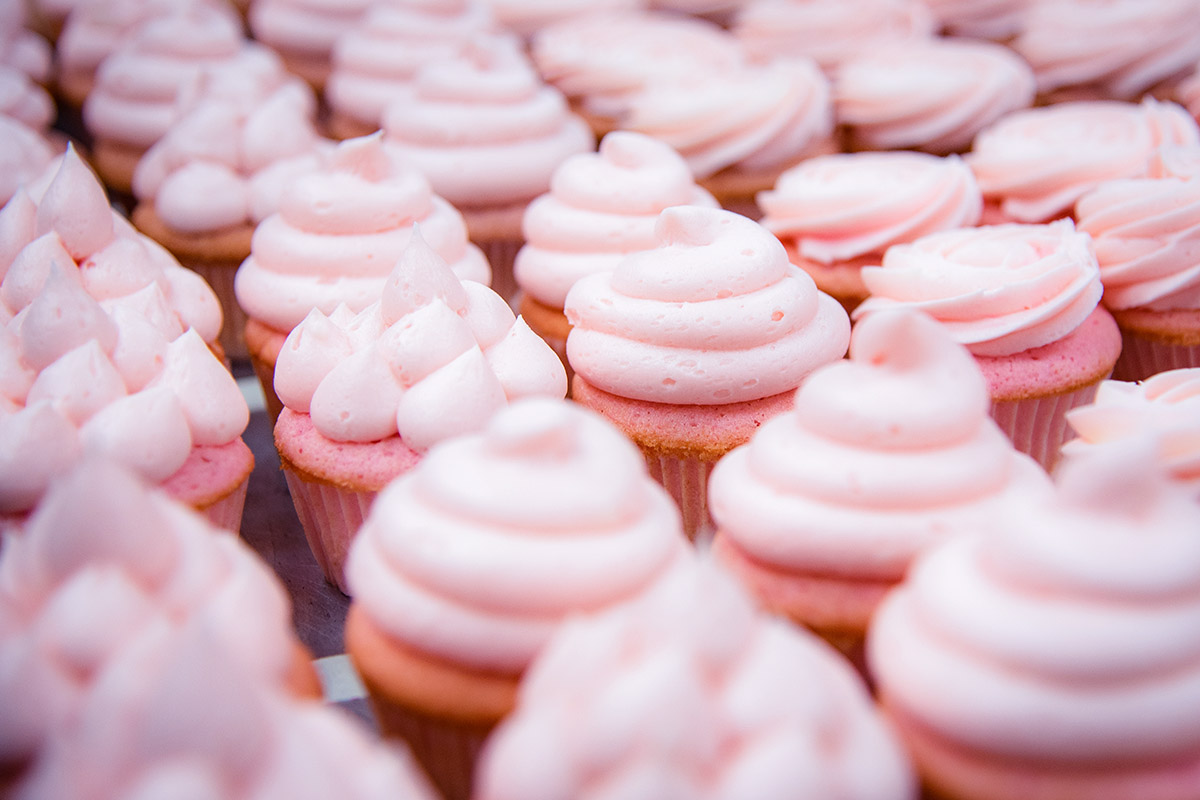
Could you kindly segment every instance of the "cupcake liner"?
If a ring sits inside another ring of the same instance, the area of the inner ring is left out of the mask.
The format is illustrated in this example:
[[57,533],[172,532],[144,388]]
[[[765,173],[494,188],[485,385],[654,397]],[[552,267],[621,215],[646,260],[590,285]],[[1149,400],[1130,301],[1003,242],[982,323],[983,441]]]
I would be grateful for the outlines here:
[[283,471],[298,516],[313,554],[328,581],[349,596],[344,574],[344,566],[350,546],[363,522],[378,491],[353,491],[316,480],[306,480],[295,471],[284,467]]
[[390,703],[371,694],[371,703],[377,722],[384,736],[402,739],[445,800],[470,800],[474,769],[483,745],[494,726],[464,723],[441,719]]
[[223,316],[223,323],[218,340],[228,358],[232,360],[246,360],[250,357],[243,334],[247,316],[237,302],[234,287],[234,282],[238,264],[228,264],[180,261],[189,269],[201,276],[213,290],[220,303]]
[[215,526],[234,532],[239,532],[249,485],[249,476],[225,496],[206,506],[196,508],[197,512],[202,514]]
[[253,369],[260,383],[263,394],[265,407],[273,427],[283,409],[283,405],[275,392],[273,382],[275,365],[251,353],[250,358]]
[[1200,366],[1200,345],[1176,345],[1141,337],[1123,330],[1122,335],[1122,350],[1113,372],[1113,379],[1125,381],[1141,381],[1161,372],[1183,368],[1190,368]]
[[645,452],[650,476],[664,486],[681,510],[684,532],[692,542],[704,543],[712,538],[713,524],[708,510],[707,495],[708,478],[715,462],[692,458],[683,458]]
[[1062,445],[1074,435],[1066,419],[1066,414],[1070,409],[1092,402],[1098,387],[1098,382],[1068,393],[1010,401],[993,401],[990,414],[997,424],[1012,441],[1016,449],[1031,456],[1049,472],[1053,469],[1059,458]]
[[498,239],[475,242],[484,254],[492,270],[491,288],[507,302],[513,304],[519,288],[514,276],[513,267],[517,253],[524,244],[524,239]]

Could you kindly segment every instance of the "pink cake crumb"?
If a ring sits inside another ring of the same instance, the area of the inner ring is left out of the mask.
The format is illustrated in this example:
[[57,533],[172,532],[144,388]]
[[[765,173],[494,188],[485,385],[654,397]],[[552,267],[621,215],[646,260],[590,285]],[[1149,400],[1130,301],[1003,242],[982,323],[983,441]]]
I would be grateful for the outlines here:
[[362,443],[333,441],[325,437],[316,430],[309,415],[284,408],[274,428],[275,445],[284,459],[312,476],[336,485],[356,490],[378,490],[399,474],[406,472],[420,460],[421,455],[404,444],[398,435],[382,441]]

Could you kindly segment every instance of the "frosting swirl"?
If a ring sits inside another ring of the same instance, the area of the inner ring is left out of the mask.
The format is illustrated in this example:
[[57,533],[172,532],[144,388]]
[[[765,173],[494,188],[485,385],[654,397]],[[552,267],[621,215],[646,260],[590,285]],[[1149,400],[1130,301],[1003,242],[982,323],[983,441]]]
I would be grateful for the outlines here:
[[923,0],[943,28],[952,35],[1001,41],[1008,39],[1020,31],[1030,0]]
[[1004,46],[985,41],[933,39],[881,44],[842,63],[834,83],[834,105],[837,121],[848,128],[856,146],[862,149],[919,149],[937,153],[960,152],[968,148],[978,132],[1010,112],[1030,106],[1034,96],[1033,74],[1027,65]]
[[864,267],[861,276],[871,294],[854,312],[855,320],[880,309],[904,307],[922,310],[943,324],[955,339],[977,356],[1004,356],[1039,347],[1062,338],[1079,326],[1097,306],[1102,291],[1098,268],[1088,235],[1077,232],[1069,219],[1043,225],[1008,224],[941,232],[889,248],[880,267]]
[[801,256],[825,265],[873,254],[881,256],[890,245],[911,241],[937,231],[977,225],[982,209],[982,199],[971,170],[956,156],[945,158],[914,152],[831,154],[809,159],[781,174],[773,190],[758,193],[757,201],[764,214],[761,224],[785,242],[792,241]]
[[48,84],[51,80],[54,67],[52,53],[48,42],[36,33],[28,29],[27,4],[18,0],[3,0],[0,4],[0,64],[15,68],[25,73],[33,80],[42,84]]
[[8,203],[20,186],[26,184],[40,175],[48,168],[55,155],[50,143],[40,131],[31,128],[21,121],[0,115],[0,204]]
[[1111,101],[1065,103],[1014,112],[979,133],[966,160],[974,171],[985,199],[997,202],[1005,216],[1020,222],[1042,222],[1067,213],[1081,196],[1105,180],[1146,176],[1156,149],[1163,144],[1195,144],[1200,142],[1200,128],[1182,107],[1146,98],[1140,105]]
[[54,121],[57,113],[53,100],[47,91],[20,70],[0,64],[0,116],[17,120],[36,131],[46,131]]
[[513,675],[522,672],[562,619],[572,612],[594,610],[627,600],[648,588],[682,557],[687,547],[673,500],[647,475],[644,459],[617,429],[586,409],[563,401],[531,398],[498,412],[481,433],[451,439],[430,450],[422,461],[380,493],[351,548],[346,574],[354,599],[380,628],[417,650],[474,669]]
[[279,331],[290,331],[314,308],[328,315],[343,302],[353,311],[360,311],[379,298],[389,274],[410,242],[414,222],[420,224],[423,237],[460,278],[487,283],[491,272],[481,251],[469,242],[462,216],[441,197],[433,194],[426,179],[392,146],[376,135],[343,141],[323,157],[323,166],[288,183],[277,212],[265,218],[254,231],[251,254],[238,270],[235,285],[238,302],[248,315]]
[[526,243],[515,257],[514,270],[519,285],[531,296],[548,306],[561,308],[572,285],[584,275],[611,270],[627,253],[656,247],[654,228],[660,211],[674,205],[718,206],[716,200],[705,190],[696,185],[684,160],[665,143],[632,131],[616,131],[604,136],[597,153],[576,154],[565,160],[554,172],[549,192],[534,200],[525,212],[523,226]]

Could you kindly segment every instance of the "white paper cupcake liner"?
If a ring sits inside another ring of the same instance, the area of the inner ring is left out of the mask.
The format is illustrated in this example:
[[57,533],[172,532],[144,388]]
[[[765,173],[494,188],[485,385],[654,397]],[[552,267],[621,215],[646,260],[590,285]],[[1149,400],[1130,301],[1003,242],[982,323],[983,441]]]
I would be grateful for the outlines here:
[[711,539],[713,527],[707,504],[707,488],[709,475],[715,462],[691,458],[681,458],[645,453],[651,477],[664,486],[680,508],[685,533],[693,542],[704,543]]
[[998,401],[992,403],[991,415],[997,424],[1012,441],[1016,449],[1031,456],[1049,472],[1053,469],[1058,460],[1063,443],[1074,435],[1066,420],[1066,412],[1073,408],[1092,402],[1098,387],[1098,382],[1069,393],[1014,401]]
[[321,482],[306,480],[292,470],[284,468],[283,472],[298,516],[313,554],[328,581],[349,596],[344,574],[345,561],[351,544],[363,522],[376,495],[377,491],[352,491]]
[[239,533],[249,484],[249,475],[232,492],[206,507],[197,510],[209,520],[214,526]]
[[407,744],[415,760],[422,768],[445,800],[470,800],[475,767],[480,751],[493,726],[469,725],[435,718],[395,706],[381,707],[377,698],[372,698],[376,717],[385,736],[399,738]]
[[1164,371],[1200,366],[1200,345],[1172,345],[1143,338],[1122,331],[1122,352],[1113,370],[1113,379],[1125,381],[1140,381]]

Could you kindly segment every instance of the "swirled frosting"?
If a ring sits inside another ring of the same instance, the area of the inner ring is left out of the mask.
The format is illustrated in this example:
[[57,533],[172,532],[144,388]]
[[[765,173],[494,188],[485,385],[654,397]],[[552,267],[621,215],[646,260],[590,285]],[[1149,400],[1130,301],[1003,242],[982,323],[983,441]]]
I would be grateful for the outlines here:
[[251,254],[238,270],[235,285],[238,302],[248,315],[277,330],[290,332],[313,308],[329,315],[341,303],[357,313],[379,298],[387,277],[410,242],[414,222],[420,224],[423,237],[460,278],[488,283],[491,271],[480,249],[469,243],[461,214],[440,196],[434,195],[425,177],[393,146],[375,135],[344,141],[324,156],[321,167],[290,182],[277,211],[264,219],[254,231]]
[[837,121],[848,128],[857,147],[864,149],[918,149],[937,153],[960,152],[968,148],[978,132],[1010,112],[1030,106],[1034,97],[1033,74],[1027,65],[1004,46],[985,41],[932,38],[914,41],[882,44],[843,62],[834,82],[834,104]]
[[759,399],[796,388],[813,368],[844,356],[849,340],[848,318],[835,300],[817,290],[810,277],[789,262],[780,242],[757,223],[729,211],[680,205],[663,210],[656,224],[657,247],[624,257],[612,272],[598,273],[579,280],[568,294],[564,311],[573,328],[567,340],[567,356],[573,369],[595,387],[622,397],[681,405],[715,405]]
[[36,178],[46,170],[55,156],[54,148],[40,129],[34,129],[19,120],[0,115],[0,204],[7,203],[17,191],[18,187]]
[[46,84],[51,80],[54,67],[51,47],[45,39],[28,29],[27,4],[22,0],[0,0],[0,63],[21,70],[37,83]]
[[[956,537],[916,562],[905,585],[886,600],[874,618],[868,641],[868,660],[886,704],[903,718],[915,721],[932,741],[988,759],[997,773],[1015,772],[1028,781],[1030,768],[1071,780],[1110,776],[1114,790],[1130,771],[1142,775],[1194,768],[1200,748],[1200,720],[1191,712],[1200,701],[1200,539],[1195,536],[1200,517],[1193,489],[1167,479],[1150,446],[1132,446],[1071,464],[1058,475],[1059,492],[1039,501],[1011,505],[984,532]],[[1091,796],[1110,796],[1103,783],[1092,783]]]
[[1030,0],[923,0],[945,31],[956,36],[991,39],[1001,41],[1009,39],[1020,31],[1027,6],[1032,4]]
[[689,563],[637,601],[608,612],[569,621],[559,630],[522,682],[517,707],[487,742],[477,773],[476,796],[482,800],[547,800],[551,798],[678,797],[730,800],[736,798],[835,797],[851,799],[917,797],[914,775],[901,747],[877,715],[863,687],[846,662],[806,632],[756,612],[731,579],[708,564]]
[[1042,225],[1011,224],[938,232],[909,243],[888,248],[881,266],[863,268],[861,277],[872,295],[853,312],[856,320],[881,309],[905,307],[924,311],[948,328],[953,338],[978,356],[1006,356],[1045,345],[1073,332],[1097,306],[1102,291],[1096,259],[1088,236],[1077,231],[1070,219]]
[[355,602],[381,630],[418,651],[467,668],[509,675],[520,674],[568,613],[597,610],[633,598],[662,577],[688,551],[674,502],[649,476],[639,451],[615,428],[588,410],[565,401],[541,398],[523,401],[498,412],[481,433],[453,438],[431,449],[417,466],[380,492],[351,549],[346,575]]
[[384,126],[389,140],[428,178],[434,190],[460,209],[520,205],[547,191],[553,171],[566,157],[594,149],[594,137],[584,120],[569,111],[561,92],[543,83],[513,38],[494,36],[475,39],[454,57],[432,62],[421,68],[414,83],[384,113]]
[[669,144],[681,154],[699,180],[730,166],[753,172],[785,169],[826,146],[833,127],[830,83],[811,59],[777,59],[764,64],[747,63],[725,70],[702,70],[671,81],[655,81],[633,99],[628,116],[621,126],[658,138]]
[[[89,456],[54,483],[20,535],[6,538],[0,565],[0,607],[11,628],[0,642],[0,704],[5,708],[5,724],[0,726],[0,763],[32,755],[63,730],[104,674],[139,638],[154,630],[176,629],[198,619],[212,626],[213,647],[223,650],[247,679],[283,687],[296,653],[289,600],[283,586],[266,565],[235,536],[211,527],[203,518],[148,487],[113,461]],[[40,687],[52,689],[52,698],[41,697]]]
[[870,315],[853,329],[849,358],[815,370],[797,392],[794,410],[765,422],[748,444],[734,450],[717,464],[709,481],[709,504],[721,538],[751,560],[785,574],[826,575],[894,583],[901,581],[914,557],[947,538],[975,528],[1008,505],[1052,490],[1047,476],[1035,462],[1017,451],[989,416],[990,398],[987,385],[973,357],[930,317],[908,310],[893,310]]
[[1162,145],[1200,143],[1200,127],[1180,105],[1146,99],[1139,105],[1114,101],[1072,102],[1014,112],[979,133],[966,160],[974,171],[985,199],[998,203],[1001,211],[1010,219],[1023,222],[1042,222],[1067,214],[1082,195],[1105,180],[1145,176],[1157,147]]
[[525,212],[523,226],[526,243],[515,257],[514,270],[519,285],[528,294],[547,306],[561,308],[572,285],[585,275],[612,270],[627,253],[654,248],[657,244],[654,229],[660,211],[675,204],[717,207],[716,199],[695,183],[684,160],[664,142],[630,131],[615,131],[603,137],[597,153],[578,154],[565,160],[554,172],[549,192],[534,200]]
[[810,0],[783,2],[779,0],[754,0],[743,5],[737,13],[732,31],[752,57],[763,58],[804,56],[814,59],[826,73],[833,74],[842,62],[858,54],[869,51],[885,43],[923,39],[934,35],[934,18],[922,0],[857,0],[832,3]]
[[1173,177],[1112,180],[1103,183],[1080,198],[1075,209],[1078,229],[1092,236],[1104,290],[1103,301],[1108,308],[1200,309],[1200,260],[1195,256],[1200,250],[1200,181]]
[[342,304],[329,317],[314,309],[287,337],[276,363],[275,389],[282,402],[291,409],[310,414],[315,429],[334,441],[372,442],[398,435],[409,448],[422,451],[442,439],[479,429],[499,408],[521,397],[531,395],[566,396],[565,370],[554,352],[489,288],[471,281],[461,282],[416,232],[382,290],[382,297],[355,315]]
[[572,18],[594,13],[621,12],[628,10],[640,10],[645,4],[645,0],[485,0],[497,21],[507,29],[525,38],[530,38],[546,27]]
[[1167,0],[1148,4],[1137,0],[1110,0],[1101,4],[1076,0],[1031,1],[1022,19],[1022,28],[1010,45],[1033,67],[1039,92],[1046,93],[1065,87],[1089,86],[1100,89],[1105,97],[1132,101],[1162,82],[1190,72],[1200,52],[1200,17],[1192,0]]
[[47,91],[35,82],[26,74],[15,68],[0,65],[0,116],[17,120],[37,131],[46,131],[54,121],[57,112],[53,100]]
[[1133,438],[1147,436],[1159,437],[1161,445],[1157,452],[1163,458],[1171,476],[1200,490],[1200,368],[1185,368],[1158,373],[1138,383],[1111,380],[1101,382],[1093,402],[1067,412],[1067,421],[1078,437],[1064,444],[1063,455],[1070,459],[1085,457],[1096,448],[1108,446]]
[[977,225],[982,209],[982,198],[972,172],[956,155],[945,158],[914,152],[835,154],[811,158],[781,174],[773,190],[758,193],[757,202],[763,213],[762,225],[786,242],[792,241],[801,256],[824,265],[877,253],[880,258],[890,245],[911,241],[933,232]]

